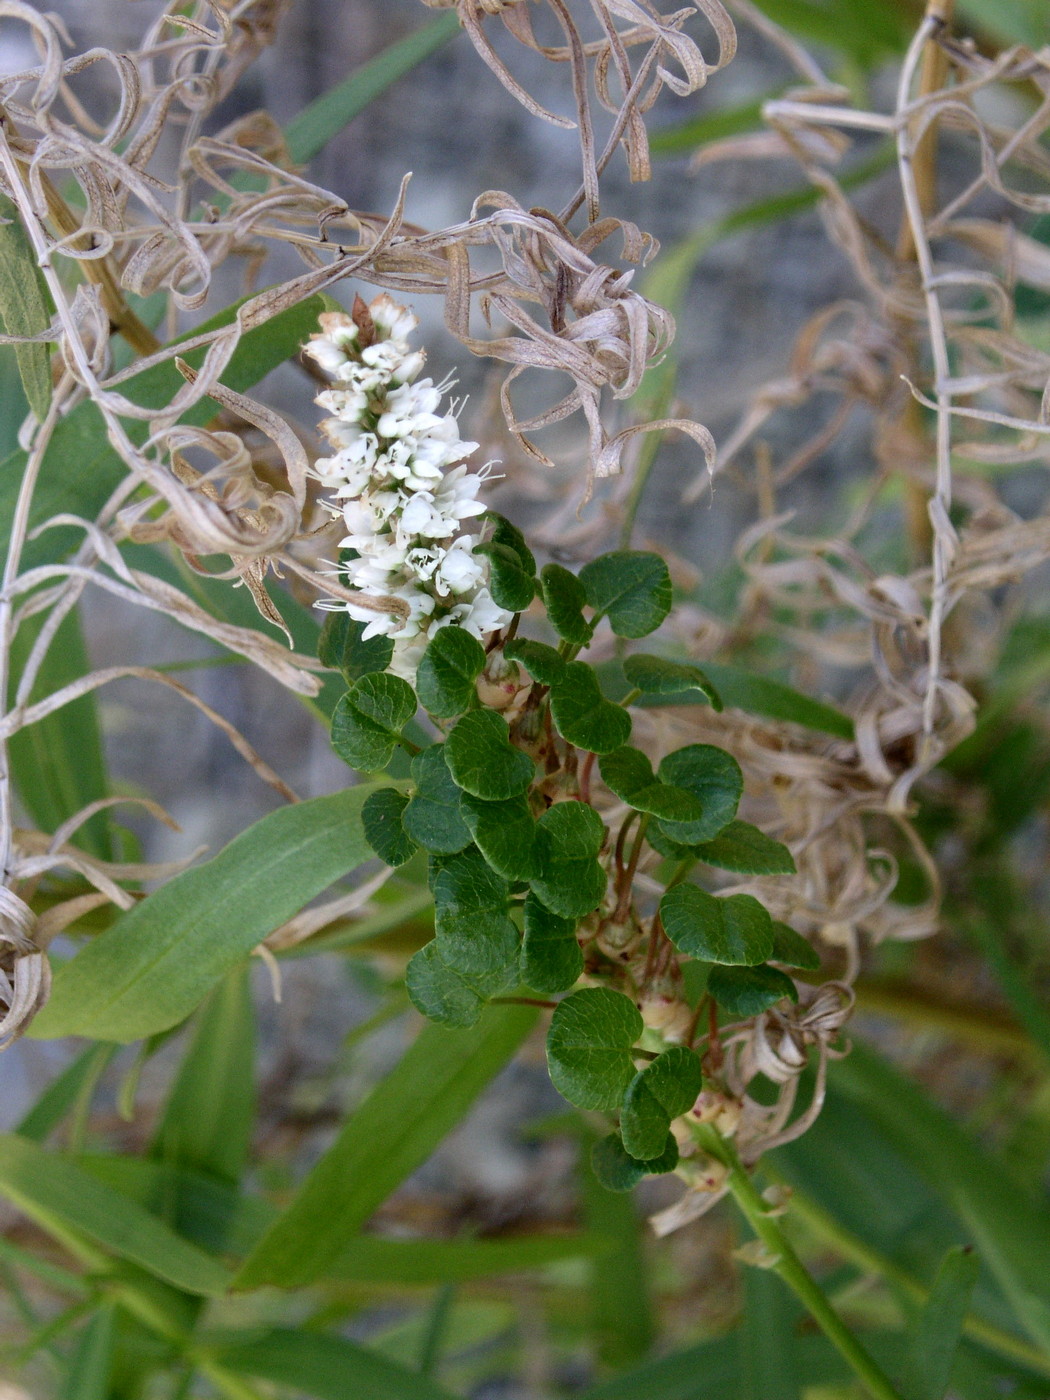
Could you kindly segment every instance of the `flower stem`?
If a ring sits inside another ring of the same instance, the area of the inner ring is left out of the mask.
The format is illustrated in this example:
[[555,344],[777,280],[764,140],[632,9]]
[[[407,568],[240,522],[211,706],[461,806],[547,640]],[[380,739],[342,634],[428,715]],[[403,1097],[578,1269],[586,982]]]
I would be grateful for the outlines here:
[[822,1290],[803,1264],[743,1165],[733,1145],[709,1125],[700,1125],[698,1138],[705,1150],[728,1168],[727,1185],[737,1205],[771,1256],[770,1265],[804,1305],[874,1400],[902,1400],[900,1393],[845,1325]]

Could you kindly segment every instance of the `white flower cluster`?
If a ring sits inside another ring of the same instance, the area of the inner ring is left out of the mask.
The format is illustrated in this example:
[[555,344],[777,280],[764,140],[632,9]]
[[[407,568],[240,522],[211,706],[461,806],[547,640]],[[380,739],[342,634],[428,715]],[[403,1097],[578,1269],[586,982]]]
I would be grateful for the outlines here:
[[465,522],[485,511],[476,496],[484,478],[461,464],[479,444],[461,440],[455,414],[438,412],[444,386],[417,377],[424,364],[424,353],[410,348],[407,339],[418,324],[417,318],[383,292],[367,306],[358,298],[352,315],[331,312],[320,317],[322,329],[303,349],[335,383],[315,400],[333,415],[320,425],[335,453],[314,463],[314,474],[334,495],[333,507],[344,520],[348,533],[339,543],[359,556],[344,566],[348,586],[366,596],[399,599],[408,606],[408,617],[342,601],[322,604],[366,623],[363,638],[387,634],[395,643],[390,670],[410,681],[433,632],[446,625],[460,625],[479,640],[510,621],[512,614],[496,605],[488,589],[488,560],[472,552],[480,537],[463,532]]

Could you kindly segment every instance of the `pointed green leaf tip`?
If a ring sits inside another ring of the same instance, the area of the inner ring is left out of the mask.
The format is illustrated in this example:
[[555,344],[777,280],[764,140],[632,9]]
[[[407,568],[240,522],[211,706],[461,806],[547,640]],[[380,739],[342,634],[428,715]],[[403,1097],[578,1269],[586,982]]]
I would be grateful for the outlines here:
[[632,1157],[644,1161],[658,1157],[664,1149],[671,1121],[689,1110],[695,1102],[703,1084],[699,1059],[694,1052],[684,1047],[675,1047],[665,1052],[635,1076],[626,1093],[621,1113],[621,1131],[625,1148]]
[[568,1101],[581,1108],[609,1111],[617,1109],[635,1073],[630,1050],[645,1029],[642,1018],[634,1004],[624,995],[607,988],[589,988],[570,994],[554,1011],[547,1038],[548,1067],[553,1085]]
[[588,603],[598,612],[607,616],[613,631],[619,636],[635,639],[648,635],[661,625],[670,612],[673,598],[670,576],[665,561],[656,554],[638,551],[617,551],[601,556],[587,564],[580,572],[579,578],[585,589]]
[[764,963],[756,966],[713,966],[709,975],[707,989],[721,1007],[733,1016],[744,1017],[758,1015],[785,997],[797,1003],[798,993],[794,983],[785,973]]
[[521,794],[531,785],[535,771],[533,760],[512,746],[506,722],[492,710],[480,710],[464,715],[450,732],[445,747],[447,763],[455,783],[467,793],[487,801],[501,801]]
[[716,711],[723,710],[722,701],[712,683],[703,671],[696,665],[672,661],[653,655],[641,653],[627,658],[623,664],[624,674],[630,685],[648,694],[674,695],[697,691],[702,693]]
[[389,763],[404,726],[416,712],[417,702],[411,687],[402,678],[386,673],[370,673],[360,678],[340,700],[333,715],[331,738],[336,752],[352,767],[365,772],[379,771]]
[[450,625],[439,630],[429,643],[417,669],[416,688],[420,703],[430,714],[438,718],[451,718],[464,712],[474,700],[476,682],[485,665],[485,652],[480,642],[461,627]]
[[664,928],[672,943],[683,952],[699,960],[722,964],[752,965],[764,962],[773,952],[772,921],[767,911],[754,897],[744,894],[716,897],[695,885],[683,884],[666,891],[660,902],[660,913]]
[[598,1180],[607,1190],[620,1193],[630,1191],[647,1175],[669,1173],[677,1166],[679,1158],[677,1143],[672,1134],[666,1133],[663,1149],[659,1157],[651,1160],[638,1160],[629,1155],[622,1143],[619,1134],[614,1132],[594,1145],[591,1155],[592,1167]]
[[574,661],[566,665],[551,687],[551,713],[559,733],[569,742],[580,748],[600,754],[608,753],[624,745],[630,736],[631,720],[625,709],[603,698],[594,670],[584,662]]
[[597,908],[606,890],[607,875],[597,858],[605,839],[605,829],[598,814],[589,806],[577,801],[565,801],[556,804],[543,814],[537,822],[534,853],[535,874],[531,878],[532,890],[543,904],[554,913],[567,918],[580,918]]
[[773,961],[792,967],[808,970],[817,970],[820,966],[820,957],[814,948],[799,933],[783,922],[774,921],[772,926],[774,945],[771,956]]
[[557,563],[549,563],[543,569],[540,576],[542,594],[549,621],[559,636],[574,645],[585,646],[590,642],[594,629],[583,617],[582,608],[588,602],[585,588],[578,578]]
[[366,840],[378,857],[391,867],[397,867],[407,862],[418,848],[404,830],[401,819],[409,799],[392,787],[383,787],[371,794],[362,808],[362,821]]
[[461,810],[461,795],[447,766],[445,745],[435,744],[413,758],[410,771],[416,790],[402,814],[402,824],[406,833],[418,844],[434,854],[453,854],[470,844],[471,834],[464,821]]
[[787,847],[771,838],[750,823],[733,820],[712,841],[695,845],[692,850],[702,860],[711,865],[737,873],[757,875],[792,874],[796,872],[795,863]]

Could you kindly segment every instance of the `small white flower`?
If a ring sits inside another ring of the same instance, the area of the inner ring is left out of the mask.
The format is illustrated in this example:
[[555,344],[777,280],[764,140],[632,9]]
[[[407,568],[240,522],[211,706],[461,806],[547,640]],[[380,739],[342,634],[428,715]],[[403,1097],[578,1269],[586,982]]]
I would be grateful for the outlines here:
[[458,595],[468,592],[481,584],[485,574],[486,566],[482,559],[470,553],[468,548],[459,547],[467,541],[458,541],[455,547],[448,549],[435,573],[435,586],[440,594],[452,593]]

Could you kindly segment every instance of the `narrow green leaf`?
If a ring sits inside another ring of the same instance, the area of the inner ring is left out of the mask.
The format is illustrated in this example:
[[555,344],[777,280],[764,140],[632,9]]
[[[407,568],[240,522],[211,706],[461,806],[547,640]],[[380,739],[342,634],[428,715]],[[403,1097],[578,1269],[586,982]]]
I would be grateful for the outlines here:
[[66,1066],[23,1118],[15,1130],[20,1136],[42,1143],[81,1099],[83,1094],[90,1093],[116,1052],[116,1046],[111,1044],[91,1045]]
[[461,811],[474,841],[494,870],[500,875],[512,881],[528,880],[534,874],[535,864],[534,852],[536,825],[525,794],[499,802],[487,802],[464,793],[461,798]]
[[365,838],[372,849],[387,865],[396,868],[406,863],[418,849],[417,845],[405,831],[401,820],[409,801],[407,796],[393,788],[387,787],[373,791],[362,807],[362,821]]
[[520,661],[526,668],[532,678],[540,684],[549,686],[555,683],[565,670],[566,662],[556,649],[544,643],[525,638],[517,637],[506,643],[504,647],[504,654],[507,658]]
[[738,873],[757,875],[792,874],[796,872],[795,863],[787,847],[771,838],[750,823],[735,820],[728,823],[713,841],[698,844],[693,848],[698,857],[708,864]]
[[453,1400],[449,1393],[430,1379],[348,1339],[307,1330],[276,1327],[227,1337],[214,1351],[224,1369],[286,1387],[321,1400],[407,1400]]
[[124,1259],[193,1295],[212,1295],[224,1292],[230,1277],[217,1261],[188,1243],[139,1206],[93,1178],[70,1161],[16,1135],[0,1134],[0,1191],[46,1230],[59,1226],[79,1232]]
[[[0,224],[0,326],[6,334],[14,336],[31,336],[47,330],[52,320],[50,297],[35,255],[15,207],[5,196],[0,201],[0,217],[7,221]],[[21,343],[14,347],[21,379],[28,403],[38,420],[44,420],[51,402],[52,388],[50,362],[50,346],[46,343]]]
[[598,814],[589,805],[574,801],[558,802],[542,814],[536,825],[534,848],[535,873],[531,879],[532,892],[554,913],[566,918],[580,918],[597,908],[607,888],[607,874],[596,858],[604,843],[605,829]]
[[717,712],[724,708],[717,691],[703,670],[696,665],[671,661],[658,656],[643,653],[630,656],[623,663],[624,674],[630,685],[648,694],[680,696],[692,691],[699,692]]
[[855,1104],[864,1109],[910,1162],[924,1174],[965,1224],[984,1263],[993,1274],[1022,1327],[1044,1351],[1050,1352],[1050,1221],[1042,1205],[1026,1193],[993,1155],[982,1150],[968,1134],[912,1081],[893,1068],[867,1046],[855,1043],[848,1058],[834,1066],[833,1082]]
[[521,959],[522,977],[529,987],[544,993],[555,993],[567,990],[573,986],[583,971],[584,957],[576,936],[577,920],[552,913],[531,892],[526,899],[524,909],[524,935]]
[[[90,803],[110,795],[95,693],[88,693],[34,724],[15,733],[8,742],[13,775],[21,800],[41,831],[51,832]],[[83,638],[78,609],[69,612],[58,628],[29,697],[31,704],[88,674],[91,668]],[[99,812],[82,825],[72,838],[74,844],[103,859],[113,859],[107,813]],[[23,621],[16,632],[11,649],[12,690],[21,676],[28,656],[48,614],[41,614]]]
[[625,745],[631,733],[631,719],[625,710],[602,696],[598,680],[593,668],[580,660],[566,664],[552,687],[550,697],[551,713],[558,731],[568,742],[586,750],[600,754],[608,753]]
[[662,1150],[659,1155],[647,1160],[638,1159],[627,1152],[619,1134],[614,1133],[594,1144],[591,1154],[591,1165],[598,1182],[609,1192],[628,1193],[647,1175],[664,1174],[674,1170],[679,1161],[679,1150],[675,1139],[665,1128],[662,1139]]
[[714,896],[695,885],[683,883],[667,891],[660,900],[660,914],[667,936],[681,951],[698,960],[720,964],[753,965],[763,963],[773,952],[772,922],[768,913],[758,900],[749,895]]
[[681,1350],[612,1377],[584,1391],[579,1400],[699,1400],[711,1397],[736,1396],[739,1376],[737,1336],[731,1335]]
[[791,978],[781,971],[763,963],[755,966],[714,965],[711,969],[707,986],[710,994],[723,1009],[733,1016],[742,1017],[757,1015],[785,997],[797,1003],[798,992]]
[[585,565],[579,576],[590,604],[597,612],[607,616],[614,632],[623,637],[635,639],[650,634],[665,620],[671,609],[673,598],[670,576],[665,562],[657,555],[648,552],[624,550],[605,554]]
[[386,671],[393,656],[393,641],[387,636],[375,636],[363,641],[366,624],[352,618],[344,611],[331,611],[327,615],[318,640],[318,656],[323,664],[340,671],[351,684],[365,675]]
[[489,998],[504,990],[513,979],[514,969],[512,961],[501,965],[466,969],[450,966],[443,958],[438,940],[433,940],[411,957],[406,970],[406,988],[413,1005],[430,1020],[445,1026],[463,1029],[475,1026]]
[[[109,443],[106,426],[95,404],[85,400],[58,422],[48,447],[30,513],[30,531],[63,512],[94,520],[128,471]],[[244,334],[224,371],[223,384],[244,393],[273,368],[295,355],[316,326],[319,313],[332,305],[328,298],[315,295]],[[170,360],[135,375],[122,383],[119,391],[144,407],[164,407],[185,383]],[[43,531],[37,538],[28,540],[21,556],[24,569],[58,559],[81,543],[84,531],[69,525]],[[26,454],[19,450],[0,463],[0,554],[7,551],[16,500],[26,464]],[[240,308],[237,302],[171,343],[231,323]],[[208,422],[215,414],[214,402],[206,398],[186,414],[182,421],[200,425]],[[124,428],[135,442],[144,441],[149,430],[147,423],[127,421]],[[184,358],[195,368],[200,368],[206,350],[187,351]]]
[[669,1049],[635,1075],[624,1097],[620,1124],[624,1147],[632,1157],[644,1161],[659,1157],[665,1150],[671,1121],[689,1110],[695,1102],[702,1086],[700,1060],[690,1049],[680,1046]]
[[321,95],[301,111],[286,127],[285,136],[291,160],[297,163],[305,163],[321,152],[340,131],[394,83],[414,69],[420,62],[443,46],[460,31],[457,16],[446,13],[414,30],[404,38],[387,46],[374,58],[354,71],[351,76]]
[[[701,145],[745,132],[763,129],[762,111],[763,103],[778,94],[771,92],[765,97],[739,104],[719,108],[688,119],[680,123],[655,130],[650,137],[650,148],[656,156],[696,151]],[[652,296],[652,291],[647,288],[647,295]]]
[[617,1109],[635,1073],[630,1050],[643,1032],[642,1018],[630,998],[607,988],[588,988],[573,993],[562,1001],[554,1011],[547,1037],[547,1058],[551,1079],[555,1087],[568,1101],[581,1108],[611,1111]]
[[907,13],[889,0],[865,0],[863,7],[839,6],[831,9],[815,0],[760,0],[760,9],[798,39],[824,44],[848,56],[866,70],[878,58],[902,52],[910,35]]
[[171,1089],[151,1149],[151,1156],[171,1164],[206,1174],[234,1185],[240,1180],[248,1157],[255,1113],[255,1022],[248,968],[240,968],[231,973],[212,991],[198,1018],[194,1034]]
[[705,671],[717,689],[725,706],[770,718],[789,721],[814,730],[851,740],[854,735],[853,723],[849,716],[832,706],[809,697],[781,682],[754,675],[740,667],[705,662]]
[[412,759],[411,773],[416,789],[402,815],[402,824],[407,834],[422,847],[435,854],[452,854],[470,845],[471,835],[462,815],[460,790],[453,779],[446,761],[446,745],[435,744]]
[[435,1026],[426,1027],[396,1069],[376,1087],[308,1176],[293,1201],[246,1262],[235,1282],[242,1289],[268,1283],[291,1288],[321,1277],[383,1200],[430,1155],[533,1028],[537,1014],[531,1007],[503,1006],[488,1009],[477,1026],[469,1030],[449,1030]]
[[464,712],[476,697],[476,682],[485,665],[485,652],[480,642],[460,626],[447,626],[437,631],[428,645],[417,670],[416,688],[420,703],[431,715],[440,718],[451,718]]
[[244,960],[264,937],[332,883],[371,856],[361,827],[360,810],[372,787],[361,786],[280,809],[258,821],[211,860],[174,878],[121,917],[56,973],[50,1001],[35,1020],[30,1033],[43,1038],[80,1033],[98,1039],[129,1041],[164,1030],[185,1018],[223,975]]
[[578,578],[565,568],[555,563],[548,563],[541,572],[540,580],[543,599],[549,622],[560,637],[574,645],[585,646],[589,643],[593,634],[593,627],[584,619],[582,610],[587,602],[586,590]]
[[743,1271],[744,1310],[742,1327],[739,1332],[740,1360],[743,1385],[738,1400],[803,1400],[803,1372],[798,1354],[798,1332],[801,1312],[782,1280],[770,1270],[751,1267]]
[[480,710],[464,715],[450,732],[445,744],[445,758],[455,783],[467,793],[487,801],[505,800],[521,794],[531,785],[535,772],[535,764],[528,755],[512,746],[506,722],[493,710]]
[[673,841],[688,845],[710,841],[734,818],[743,790],[743,776],[737,761],[723,749],[710,745],[694,744],[677,750],[666,756],[659,766],[659,776],[664,783],[683,788],[698,798],[703,809],[703,816],[699,821],[677,822],[661,822],[661,828]]
[[773,951],[770,957],[772,961],[788,966],[806,970],[817,970],[820,966],[820,956],[808,941],[788,925],[775,919],[772,926],[773,934]]
[[666,784],[656,777],[647,756],[630,746],[625,746],[601,757],[600,768],[602,779],[612,792],[637,810],[662,818],[677,821],[700,821],[703,817],[703,809],[698,798],[684,789]]
[[105,1304],[94,1313],[80,1334],[64,1380],[58,1393],[59,1400],[108,1400],[115,1339],[115,1305]]
[[379,772],[389,763],[404,727],[417,711],[417,701],[411,687],[400,677],[387,673],[369,673],[357,680],[337,706],[332,721],[331,740],[334,749],[349,766],[364,772]]
[[969,1247],[959,1246],[949,1251],[942,1262],[928,1300],[918,1320],[913,1349],[914,1400],[943,1400],[951,1381],[952,1371],[979,1271],[979,1260]]
[[372,1285],[387,1283],[424,1286],[445,1282],[463,1282],[538,1269],[566,1259],[599,1258],[608,1253],[611,1242],[592,1232],[544,1235],[536,1234],[486,1239],[396,1239],[364,1234],[349,1242],[327,1277],[363,1282]]

